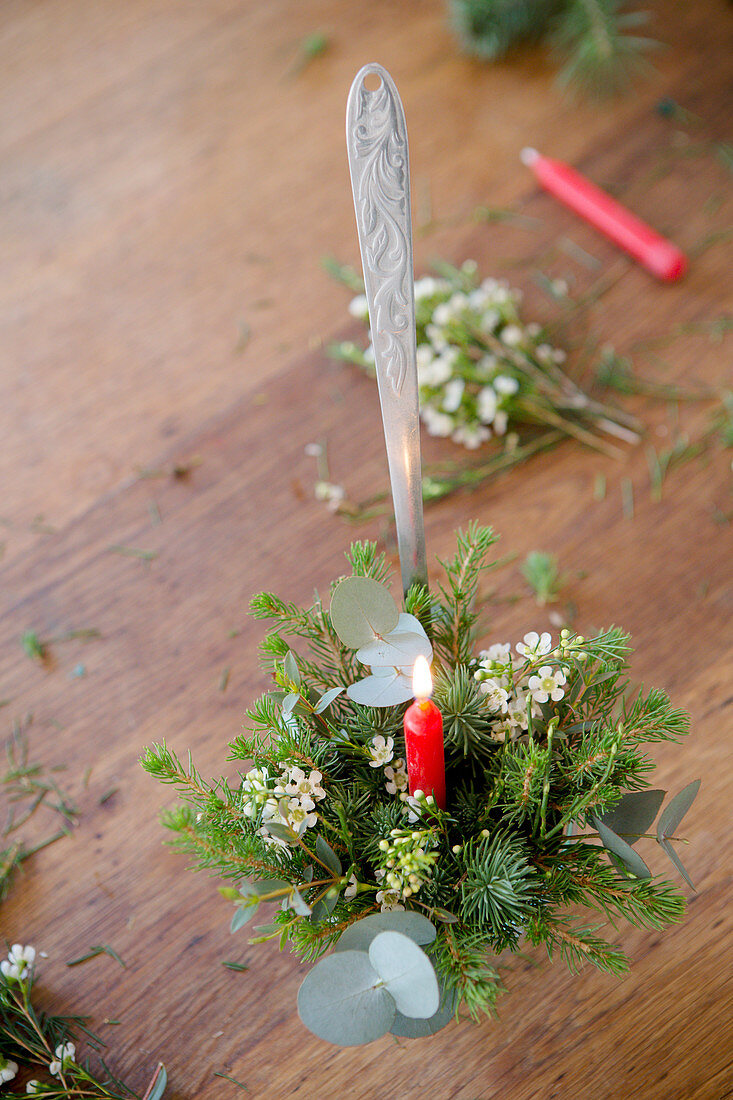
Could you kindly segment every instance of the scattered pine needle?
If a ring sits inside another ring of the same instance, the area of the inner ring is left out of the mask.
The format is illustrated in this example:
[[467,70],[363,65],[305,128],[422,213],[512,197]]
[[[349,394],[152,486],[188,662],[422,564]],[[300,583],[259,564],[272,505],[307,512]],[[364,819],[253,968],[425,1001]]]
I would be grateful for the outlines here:
[[241,320],[238,327],[238,337],[234,349],[235,353],[239,353],[243,352],[251,340],[252,334],[251,325],[245,321]]
[[111,957],[122,967],[126,969],[126,964],[112,947],[108,944],[94,945],[87,953],[72,960],[66,962],[66,967],[74,967],[101,955],[105,954]]
[[594,482],[594,487],[593,492],[594,500],[599,502],[605,499],[607,483],[605,474],[601,473],[597,473]]
[[247,1086],[237,1080],[231,1076],[227,1074],[215,1071],[214,1076],[227,1080],[234,1084],[241,1089],[246,1092],[250,1092]]
[[134,557],[147,562],[154,560],[158,555],[158,551],[147,550],[127,546],[119,544],[115,544],[109,547],[110,552],[116,553],[128,557]]
[[21,645],[27,657],[42,662],[45,660],[48,654],[47,649],[47,643],[43,642],[35,631],[26,631],[21,638]]
[[79,629],[73,629],[51,639],[51,644],[59,644],[74,640],[80,640],[85,641],[100,638],[102,633],[96,628],[81,628]]

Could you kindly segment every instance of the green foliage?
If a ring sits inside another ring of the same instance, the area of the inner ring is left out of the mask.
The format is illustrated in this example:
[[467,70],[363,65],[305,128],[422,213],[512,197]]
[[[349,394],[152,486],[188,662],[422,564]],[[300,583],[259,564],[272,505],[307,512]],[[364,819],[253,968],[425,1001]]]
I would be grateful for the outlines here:
[[517,837],[497,833],[469,843],[465,850],[465,874],[461,887],[461,910],[466,922],[484,926],[488,940],[497,953],[507,947],[515,947],[528,912],[532,907],[536,890],[533,883],[534,871],[528,860],[529,853]]
[[[70,833],[80,813],[72,799],[59,787],[54,774],[59,768],[50,768],[31,759],[27,732],[19,723],[15,723],[12,734],[5,743],[5,761],[0,773],[0,807],[5,813],[5,819],[0,828],[0,904],[9,892],[15,874],[32,855]],[[56,817],[59,827],[52,832],[31,840],[25,830],[30,830],[38,817],[44,810],[49,811]]]
[[559,76],[560,85],[573,85],[597,99],[624,91],[637,76],[645,74],[650,68],[646,55],[658,45],[652,39],[631,33],[648,21],[648,13],[643,11],[623,12],[624,0],[571,0],[565,7],[552,38],[552,44],[564,64]]
[[491,735],[492,723],[486,707],[486,702],[470,669],[465,665],[458,665],[454,668],[443,669],[435,680],[434,700],[443,715],[444,736],[447,757],[457,756],[464,767],[467,760],[477,760],[494,755],[499,747]]
[[550,602],[556,602],[559,596],[559,592],[566,582],[565,578],[560,572],[557,557],[549,553],[538,551],[533,551],[528,554],[521,568],[522,575],[532,591],[539,606],[543,606]]
[[457,923],[445,925],[431,948],[431,956],[445,987],[475,1020],[482,1015],[494,1015],[496,1002],[504,988],[496,968],[491,962],[492,953],[487,943],[483,929],[476,929],[470,925]]
[[501,58],[516,45],[545,38],[565,64],[558,79],[562,85],[570,84],[596,98],[623,91],[633,78],[649,66],[644,56],[658,44],[633,32],[648,20],[648,13],[641,11],[624,12],[624,0],[449,0],[452,24],[464,51],[487,61]]
[[[456,555],[444,563],[445,578],[430,595],[418,585],[407,594],[406,610],[419,618],[433,639],[435,699],[444,717],[448,809],[442,810],[427,798],[407,798],[402,723],[405,705],[361,706],[340,689],[362,676],[364,667],[343,643],[321,598],[304,610],[265,593],[253,599],[254,614],[275,624],[261,652],[274,689],[250,707],[246,730],[231,742],[229,759],[240,769],[233,779],[204,780],[194,764],[162,744],[150,746],[141,763],[155,778],[178,789],[184,801],[163,818],[177,845],[200,867],[231,882],[222,892],[234,909],[233,929],[246,928],[255,943],[273,938],[313,963],[336,947],[305,989],[302,1012],[317,1033],[338,1042],[362,1042],[391,1028],[400,1035],[432,1034],[461,1004],[473,1016],[493,1012],[501,989],[496,954],[526,939],[575,968],[586,961],[617,975],[629,966],[620,948],[603,938],[597,918],[657,929],[681,919],[685,902],[674,887],[651,873],[635,846],[658,846],[686,878],[676,850],[676,830],[698,790],[692,783],[662,807],[663,792],[651,790],[647,742],[676,741],[688,731],[688,718],[659,690],[628,692],[629,637],[615,626],[587,640],[562,630],[558,641],[531,633],[518,648],[502,643],[476,655],[478,585],[495,539],[490,529],[474,524],[458,534]],[[386,588],[388,565],[372,543],[357,543],[348,555],[352,574],[332,587],[337,626],[355,645],[391,627],[396,615]],[[435,931],[434,941],[418,941],[414,975],[399,983],[395,963],[369,956],[373,928],[404,933],[427,918]],[[423,956],[428,955],[442,998],[438,1012]],[[380,912],[398,903],[405,911]]]
[[476,606],[476,594],[481,573],[495,563],[487,561],[490,549],[497,539],[491,528],[472,522],[466,532],[459,530],[456,535],[457,551],[452,559],[440,562],[446,574],[446,581],[440,585],[441,602],[437,603],[433,611],[434,644],[438,653],[445,657],[451,666],[470,661],[475,640],[474,629],[477,618]]
[[21,638],[21,644],[24,651],[27,656],[40,662],[43,662],[47,656],[47,644],[41,640],[35,631],[26,631]]
[[[61,1099],[76,1097],[98,1098],[105,1100],[135,1100],[139,1095],[113,1074],[99,1053],[105,1044],[87,1026],[86,1018],[79,1016],[61,1016],[37,1010],[34,1003],[35,964],[31,960],[16,976],[0,974],[0,1068],[5,1069],[11,1061],[17,1072],[26,1073],[38,1083],[36,1094]],[[159,1063],[146,1096],[159,1100],[163,1096],[167,1081],[165,1068]],[[77,1048],[82,1040],[95,1052],[95,1065],[87,1058],[82,1059]],[[53,1062],[58,1072],[51,1076],[48,1069]],[[19,1090],[2,1094],[20,1097]],[[58,1056],[63,1047],[63,1056]]]
[[495,60],[506,54],[510,48],[520,42],[540,39],[548,21],[561,6],[558,0],[452,0],[450,8],[453,27],[465,51],[484,60]]

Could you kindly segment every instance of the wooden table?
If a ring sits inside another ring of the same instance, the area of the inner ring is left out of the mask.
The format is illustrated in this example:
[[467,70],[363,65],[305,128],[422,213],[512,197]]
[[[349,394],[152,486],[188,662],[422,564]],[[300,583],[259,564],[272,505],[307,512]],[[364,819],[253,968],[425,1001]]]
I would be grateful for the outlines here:
[[[57,1010],[89,1012],[110,1045],[109,1063],[142,1093],[159,1057],[169,1068],[171,1098],[226,1098],[238,1089],[213,1073],[231,1073],[256,1097],[549,1098],[716,1100],[731,1093],[731,978],[722,953],[731,943],[726,775],[731,725],[731,479],[729,458],[719,450],[670,474],[660,504],[651,500],[644,446],[617,462],[568,444],[508,476],[427,511],[430,555],[448,551],[454,527],[475,516],[502,532],[502,553],[554,550],[568,572],[580,631],[617,621],[634,633],[634,677],[667,689],[693,716],[693,734],[684,748],[658,747],[658,782],[671,790],[700,775],[704,786],[685,826],[693,842],[684,857],[697,885],[684,924],[665,934],[618,931],[635,964],[625,982],[515,958],[499,1023],[453,1025],[433,1040],[340,1050],[315,1040],[298,1022],[294,999],[302,974],[295,959],[228,934],[229,909],[209,878],[187,874],[184,859],[163,846],[157,809],[173,799],[137,766],[143,745],[164,738],[180,752],[191,746],[203,773],[217,773],[250,699],[265,686],[254,655],[261,628],[245,617],[250,594],[264,587],[300,602],[338,573],[353,530],[313,499],[314,464],[303,447],[326,437],[333,476],[358,500],[386,483],[376,392],[369,380],[326,359],[321,342],[347,332],[344,292],[318,269],[324,252],[355,263],[357,252],[343,141],[344,98],[356,68],[374,57],[393,71],[403,94],[410,129],[420,271],[432,255],[475,259],[527,290],[527,313],[553,314],[532,276],[539,268],[583,291],[608,274],[613,284],[591,310],[591,329],[620,350],[691,327],[637,367],[667,379],[730,385],[730,343],[722,337],[728,265],[723,228],[731,222],[730,176],[713,144],[728,137],[725,78],[732,19],[724,3],[656,4],[656,33],[669,45],[652,80],[612,108],[563,102],[538,53],[490,68],[458,56],[439,2],[375,4],[135,0],[120,5],[6,0],[0,25],[2,317],[1,452],[4,491],[0,691],[5,729],[32,711],[28,736],[34,758],[68,767],[59,777],[82,808],[75,832],[30,859],[1,910],[2,935],[46,949],[38,991]],[[572,161],[697,255],[685,283],[662,287],[537,190],[516,156],[525,143]],[[489,633],[495,641],[548,625],[548,610],[502,599],[523,590],[515,563],[498,574]],[[54,644],[46,666],[27,658],[18,640],[29,629],[48,639],[79,629],[98,629],[101,637]],[[470,216],[477,205],[514,206],[541,221],[533,232],[511,222],[479,225]],[[318,27],[332,34],[331,51],[294,76],[299,41]],[[635,400],[658,450],[672,439],[668,408]],[[124,970],[106,955],[70,970],[63,964],[95,943],[111,943],[128,965]],[[711,407],[697,404],[681,411],[684,429],[700,434]],[[683,124],[654,111],[667,95],[698,117]],[[140,478],[139,468],[167,469],[196,460],[189,477]],[[622,479],[634,485],[634,518],[623,511]],[[114,545],[155,553],[150,562],[110,550]],[[577,245],[601,261],[600,273],[584,267]],[[426,461],[454,453],[427,439]],[[608,480],[605,500],[593,499],[596,474]],[[244,974],[222,968],[225,958],[247,962]],[[378,520],[357,533],[384,535]]]

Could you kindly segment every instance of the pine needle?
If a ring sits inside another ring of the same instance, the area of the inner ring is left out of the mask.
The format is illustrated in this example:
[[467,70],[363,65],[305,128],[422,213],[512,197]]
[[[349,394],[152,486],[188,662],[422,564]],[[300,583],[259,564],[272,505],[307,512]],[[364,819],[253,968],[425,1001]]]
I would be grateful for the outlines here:
[[76,958],[66,962],[66,967],[74,967],[99,956],[105,954],[114,959],[121,967],[126,968],[126,965],[114,949],[109,944],[101,944],[90,948],[88,952]]

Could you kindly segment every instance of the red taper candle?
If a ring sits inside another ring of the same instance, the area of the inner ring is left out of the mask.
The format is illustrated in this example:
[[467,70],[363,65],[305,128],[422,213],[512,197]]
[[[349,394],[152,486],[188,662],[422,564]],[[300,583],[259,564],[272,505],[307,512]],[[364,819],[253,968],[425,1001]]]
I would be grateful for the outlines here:
[[687,269],[687,258],[679,248],[647,225],[609,195],[565,163],[545,157],[532,148],[524,148],[521,153],[521,161],[530,168],[541,185],[563,203],[593,225],[636,259],[657,278],[672,282],[681,277]]
[[436,803],[441,809],[446,809],[446,793],[442,714],[429,697],[432,691],[432,682],[428,662],[424,656],[418,656],[415,663],[413,677],[413,686],[416,702],[407,709],[404,718],[404,727],[406,755],[410,794],[414,795],[420,789],[427,795],[433,795]]

